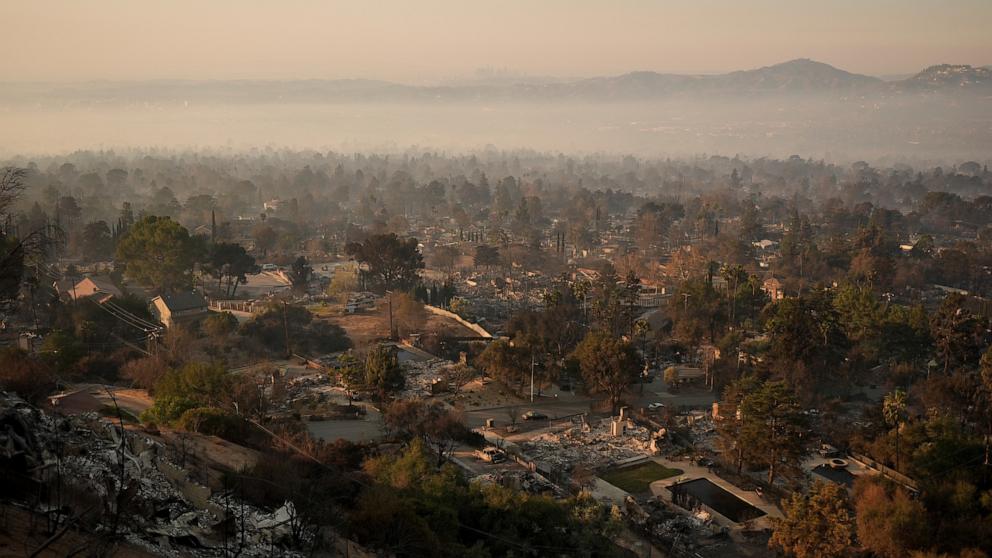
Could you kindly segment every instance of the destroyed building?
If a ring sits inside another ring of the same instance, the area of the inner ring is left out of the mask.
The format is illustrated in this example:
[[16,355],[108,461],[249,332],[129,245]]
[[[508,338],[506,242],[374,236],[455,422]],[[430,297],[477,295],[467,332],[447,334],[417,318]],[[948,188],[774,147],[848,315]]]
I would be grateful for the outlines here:
[[53,532],[75,529],[92,539],[133,545],[159,556],[220,556],[234,553],[244,556],[303,556],[295,551],[314,537],[290,502],[273,511],[263,510],[239,500],[229,493],[216,493],[190,479],[187,471],[169,459],[166,447],[148,435],[92,414],[66,417],[50,415],[11,394],[0,392],[0,474],[5,480],[0,491],[4,503],[36,515]]

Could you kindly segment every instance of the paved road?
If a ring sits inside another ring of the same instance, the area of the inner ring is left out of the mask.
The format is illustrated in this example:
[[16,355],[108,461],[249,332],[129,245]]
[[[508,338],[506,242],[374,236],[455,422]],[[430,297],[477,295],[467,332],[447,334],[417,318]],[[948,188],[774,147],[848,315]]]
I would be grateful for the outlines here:
[[[383,435],[381,414],[373,405],[363,402],[354,402],[355,405],[365,407],[366,415],[360,419],[347,419],[307,422],[307,427],[312,435],[325,441],[332,442],[340,438],[353,442],[364,442],[379,439]],[[329,399],[335,403],[344,405],[348,403],[347,398],[343,393],[329,392]]]
[[[353,442],[365,442],[380,438],[383,434],[379,417],[377,413],[374,417],[368,415],[363,419],[351,420],[332,420],[313,422],[308,422],[307,427],[312,435],[328,442],[332,442],[338,439],[343,439]],[[374,412],[370,411],[369,415]]]

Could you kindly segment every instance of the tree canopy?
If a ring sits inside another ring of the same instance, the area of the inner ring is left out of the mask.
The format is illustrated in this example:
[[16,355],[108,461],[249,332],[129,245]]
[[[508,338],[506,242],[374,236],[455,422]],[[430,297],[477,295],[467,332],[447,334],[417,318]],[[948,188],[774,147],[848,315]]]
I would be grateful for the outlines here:
[[611,405],[615,410],[627,387],[637,379],[643,365],[641,358],[631,344],[601,331],[592,331],[579,343],[572,355],[578,362],[583,379],[593,392],[605,394],[608,398]]
[[187,287],[191,284],[191,274],[194,263],[204,254],[204,247],[202,243],[189,235],[188,231],[176,222],[167,217],[147,216],[136,223],[120,241],[117,248],[117,259],[125,265],[125,274],[139,283],[163,291],[169,291]]
[[396,289],[408,290],[414,287],[419,280],[419,271],[424,268],[423,258],[418,248],[418,241],[414,238],[401,239],[394,233],[371,235],[364,242],[351,242],[346,245],[346,253],[362,265],[360,273],[369,289],[379,292]]

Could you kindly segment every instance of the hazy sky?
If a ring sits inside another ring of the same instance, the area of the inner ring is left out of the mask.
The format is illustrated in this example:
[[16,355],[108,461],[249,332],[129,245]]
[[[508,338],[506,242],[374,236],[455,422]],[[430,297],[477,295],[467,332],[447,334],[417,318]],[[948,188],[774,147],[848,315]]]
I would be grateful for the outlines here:
[[877,74],[911,73],[936,63],[992,64],[992,0],[390,0],[0,0],[0,20],[5,24],[0,39],[0,81],[177,78],[324,78],[365,77],[417,83],[451,77],[469,76],[479,67],[497,67],[529,75],[588,76],[647,70],[682,72],[714,72],[757,67],[800,57],[814,58],[854,72]]

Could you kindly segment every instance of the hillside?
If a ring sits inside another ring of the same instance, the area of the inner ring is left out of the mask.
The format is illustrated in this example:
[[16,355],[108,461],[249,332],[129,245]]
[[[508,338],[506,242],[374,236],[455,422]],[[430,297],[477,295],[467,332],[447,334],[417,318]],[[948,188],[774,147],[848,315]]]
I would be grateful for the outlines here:
[[59,105],[135,105],[148,102],[175,103],[201,102],[242,104],[247,103],[465,102],[477,101],[534,102],[569,100],[595,101],[632,101],[701,96],[739,96],[758,97],[783,95],[834,94],[885,95],[916,92],[920,90],[958,92],[965,90],[983,90],[992,84],[992,71],[987,67],[944,64],[930,67],[909,78],[887,82],[875,77],[852,73],[815,60],[797,59],[770,66],[721,74],[699,75],[637,71],[615,76],[606,76],[567,81],[528,80],[462,85],[410,85],[367,79],[309,80],[163,80],[132,82],[90,82],[70,84],[6,83],[0,90],[0,103],[14,105],[25,103]]

